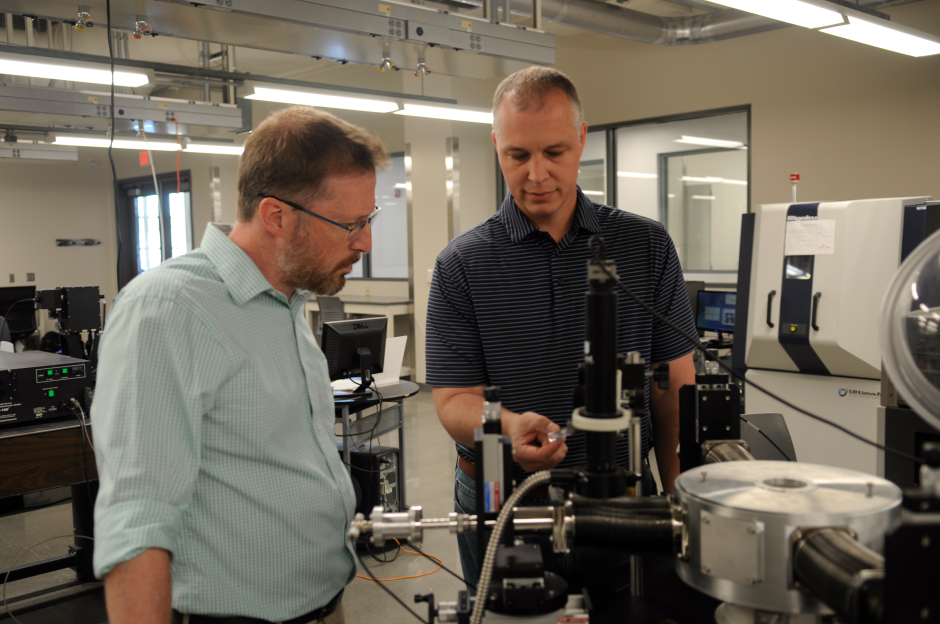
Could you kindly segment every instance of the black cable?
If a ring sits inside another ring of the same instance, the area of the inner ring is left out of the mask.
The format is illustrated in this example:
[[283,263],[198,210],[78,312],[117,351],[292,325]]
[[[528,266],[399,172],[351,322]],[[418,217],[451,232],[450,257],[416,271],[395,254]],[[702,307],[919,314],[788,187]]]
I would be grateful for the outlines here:
[[109,62],[111,75],[110,96],[110,140],[108,148],[108,157],[112,173],[115,210],[117,239],[117,264],[116,269],[119,288],[120,286],[120,274],[122,243],[120,212],[120,203],[118,199],[118,187],[115,163],[113,158],[112,151],[115,133],[115,111],[114,59],[111,17],[111,0],[106,0],[107,34],[108,40]]
[[[29,301],[30,302],[35,302],[34,298],[20,300],[13,303],[8,307],[6,313],[3,318],[3,323],[0,327],[0,338],[2,338],[4,330],[8,325],[7,319],[11,310],[18,304]],[[14,342],[12,338],[12,332],[11,335],[11,344]]]
[[403,540],[405,544],[406,544],[415,550],[419,554],[439,564],[442,569],[450,574],[460,581],[471,587],[472,589],[477,590],[476,585],[470,583],[456,573],[444,566],[442,562],[422,552],[423,551],[408,540]]
[[383,559],[379,559],[373,552],[368,539],[365,539],[363,543],[372,559],[379,563],[390,563],[396,560],[402,549],[401,544],[396,541],[396,547],[394,556],[390,559],[388,557],[388,551],[383,549]]
[[94,450],[89,437],[87,437],[84,420],[77,412],[69,406],[66,407],[79,419],[82,436],[82,464],[86,491],[90,501],[94,502],[90,486],[90,481],[87,470],[87,456],[85,448],[86,444]]
[[742,416],[740,416],[740,419],[752,427],[766,439],[787,461],[794,461],[762,430]]
[[769,397],[798,412],[834,428],[857,440],[881,450],[914,462],[919,465],[924,461],[912,455],[886,447],[876,442],[867,439],[836,423],[812,413],[783,399],[756,383],[739,374],[721,362],[717,357],[712,355],[703,347],[698,339],[693,337],[664,317],[643,301],[620,281],[615,275],[610,272],[594,245],[595,240],[602,246],[602,239],[598,241],[599,236],[595,235],[588,241],[594,253],[594,259],[599,261],[600,268],[630,297],[655,318],[669,327],[685,339],[697,349],[702,352],[705,358],[716,363],[734,379],[749,384]]
[[[386,587],[385,583],[376,581],[379,586],[404,608],[416,618],[420,622],[424,624],[430,624],[424,620],[389,589]],[[360,563],[370,578],[374,579],[377,578],[369,569],[360,557]]]

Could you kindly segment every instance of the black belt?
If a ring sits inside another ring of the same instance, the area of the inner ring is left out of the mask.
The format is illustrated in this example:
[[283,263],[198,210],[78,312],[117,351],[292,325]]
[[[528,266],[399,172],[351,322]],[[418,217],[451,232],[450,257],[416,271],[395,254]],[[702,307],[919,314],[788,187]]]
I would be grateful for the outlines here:
[[[268,621],[255,618],[236,616],[212,616],[191,614],[189,618],[189,624],[272,624]],[[281,624],[306,624],[324,619],[335,611],[342,597],[344,590],[341,590],[331,601],[324,606],[298,617],[285,621]],[[172,624],[182,624],[184,615],[174,610]]]

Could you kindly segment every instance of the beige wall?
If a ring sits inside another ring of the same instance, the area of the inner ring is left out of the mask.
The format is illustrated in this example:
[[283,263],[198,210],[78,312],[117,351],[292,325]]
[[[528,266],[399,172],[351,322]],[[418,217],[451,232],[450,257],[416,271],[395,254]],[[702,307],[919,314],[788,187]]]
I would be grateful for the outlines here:
[[[831,200],[927,194],[940,199],[940,56],[913,58],[796,27],[789,27],[766,33],[698,46],[662,47],[587,34],[558,38],[557,67],[570,75],[578,86],[590,124],[609,123],[746,104],[752,104],[751,164],[752,204],[787,201],[790,197],[789,173],[798,172],[804,177],[799,189],[800,200]],[[924,1],[887,9],[897,23],[940,34],[940,1]]]
[[[112,175],[105,149],[79,148],[78,162],[0,160],[0,262],[0,285],[8,285],[8,273],[14,273],[16,280],[15,285],[27,285],[26,272],[36,273],[36,286],[40,289],[80,285],[99,286],[109,305],[117,293],[116,264],[117,245],[114,224],[114,206],[111,188]],[[236,157],[182,153],[180,163],[182,170],[190,170],[192,179],[193,246],[198,246],[212,213],[210,190],[210,167],[219,165],[222,178],[223,216],[228,211],[234,217]],[[150,174],[150,167],[140,167],[137,150],[113,150],[118,179],[134,178]],[[99,247],[55,247],[56,238],[95,238],[103,241]],[[157,174],[175,171],[175,153],[153,152]]]

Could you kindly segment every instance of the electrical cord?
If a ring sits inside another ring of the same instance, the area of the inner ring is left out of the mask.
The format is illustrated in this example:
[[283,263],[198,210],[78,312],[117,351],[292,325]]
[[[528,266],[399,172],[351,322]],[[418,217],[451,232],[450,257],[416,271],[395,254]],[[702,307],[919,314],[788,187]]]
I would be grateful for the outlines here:
[[[411,554],[422,555],[437,562],[438,563],[438,567],[431,571],[424,573],[415,575],[385,579],[372,578],[357,574],[357,577],[366,580],[378,582],[388,582],[418,578],[430,575],[442,569],[443,565],[442,561],[437,557],[420,552],[411,551],[404,548],[398,540],[394,539],[399,549],[395,552],[405,552]],[[386,562],[380,561],[381,564]],[[394,559],[388,561],[394,561]]]
[[156,175],[155,166],[146,133],[141,125],[140,133],[147,147],[148,161],[151,169],[153,182],[155,187],[155,193],[157,198],[158,216],[158,226],[160,230],[161,252],[161,261],[166,257],[172,257],[172,250],[167,248],[166,231],[164,225],[164,217],[163,212],[162,195]]
[[117,240],[117,263],[116,270],[120,286],[120,274],[122,243],[120,211],[120,203],[118,199],[118,186],[115,163],[112,152],[115,133],[115,112],[114,57],[111,17],[111,0],[106,0],[107,33],[108,43],[109,62],[111,75],[110,94],[110,139],[108,149],[108,157],[112,173],[113,188],[115,209]]
[[[406,610],[410,613],[420,622],[424,624],[430,624],[422,618],[413,610],[407,605],[387,587],[382,583],[378,583],[378,585]],[[374,575],[365,564],[363,560],[360,557],[360,563],[370,577],[374,578]]]
[[18,624],[23,624],[19,619],[14,616],[7,601],[6,592],[7,586],[11,572],[15,568],[17,563],[28,553],[38,546],[50,541],[57,539],[70,538],[81,538],[93,541],[95,538],[81,535],[67,534],[48,538],[34,544],[21,553],[14,561],[8,570],[3,582],[2,593],[3,603],[7,613],[12,620]]
[[[0,337],[2,337],[4,330],[8,327],[8,323],[7,319],[11,310],[17,305],[24,302],[34,302],[34,304],[36,299],[30,298],[17,301],[11,304],[7,309],[6,313],[3,317],[3,323],[0,327]],[[11,334],[11,345],[13,342]]]
[[643,301],[620,281],[617,276],[611,273],[600,256],[600,252],[603,248],[603,239],[597,235],[593,235],[589,241],[595,260],[599,261],[600,268],[632,299],[655,318],[672,329],[697,349],[702,352],[705,358],[716,363],[734,379],[748,384],[771,398],[800,413],[834,428],[859,441],[884,451],[914,462],[918,465],[924,463],[921,459],[909,454],[889,448],[876,442],[870,440],[836,423],[803,409],[776,395],[755,382],[747,379],[721,362],[704,348],[698,339],[691,336],[655,310]]
[[794,461],[763,431],[755,425],[746,419],[742,416],[739,416],[741,420],[752,427],[766,439],[787,461]]
[[85,486],[90,501],[94,500],[91,490],[90,481],[87,469],[87,453],[85,448],[86,444],[95,452],[91,442],[91,438],[86,429],[84,421],[84,413],[78,401],[73,398],[69,400],[75,404],[81,412],[81,416],[75,412],[69,404],[69,411],[79,419],[82,436],[82,464]]
[[[463,583],[469,586],[475,590],[477,586],[468,582],[462,577],[449,569],[441,563],[440,568],[454,577]],[[428,558],[431,558],[438,561],[441,560],[425,553],[411,542],[405,539],[406,544],[415,549],[416,553]]]

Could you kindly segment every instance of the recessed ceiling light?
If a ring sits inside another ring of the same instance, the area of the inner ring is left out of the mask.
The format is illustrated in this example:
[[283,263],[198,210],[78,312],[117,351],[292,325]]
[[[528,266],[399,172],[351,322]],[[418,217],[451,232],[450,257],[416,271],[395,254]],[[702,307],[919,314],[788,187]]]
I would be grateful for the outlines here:
[[[103,65],[99,67],[93,64],[69,65],[22,60],[22,55],[2,55],[0,59],[0,75],[4,74],[54,80],[96,84],[111,84],[111,69]],[[148,75],[144,73],[125,71],[114,71],[114,84],[118,86],[133,87],[140,87],[150,82]]]
[[658,174],[647,173],[643,173],[623,171],[618,171],[617,173],[618,177],[630,178],[645,179],[654,179],[658,178]]
[[849,16],[849,23],[824,29],[821,32],[887,50],[915,57],[919,57],[940,54],[940,41],[932,40],[902,31],[896,27],[884,25],[871,21]]
[[796,25],[808,28],[819,28],[843,22],[841,14],[837,11],[818,6],[798,0],[710,0],[714,3]]
[[305,105],[319,107],[382,113],[392,112],[399,108],[398,104],[392,101],[334,95],[315,92],[297,91],[259,87],[254,87],[254,95],[247,95],[245,99],[252,99],[283,103]]
[[190,143],[185,147],[184,152],[215,154],[226,155],[235,155],[240,156],[245,149],[241,146],[216,144],[202,144]]
[[732,141],[683,135],[681,139],[675,141],[675,142],[700,145],[716,147],[737,148],[743,147],[745,143],[738,141]]
[[404,110],[399,110],[394,113],[400,115],[421,117],[446,120],[493,124],[493,113],[488,111],[421,105],[405,103]]

